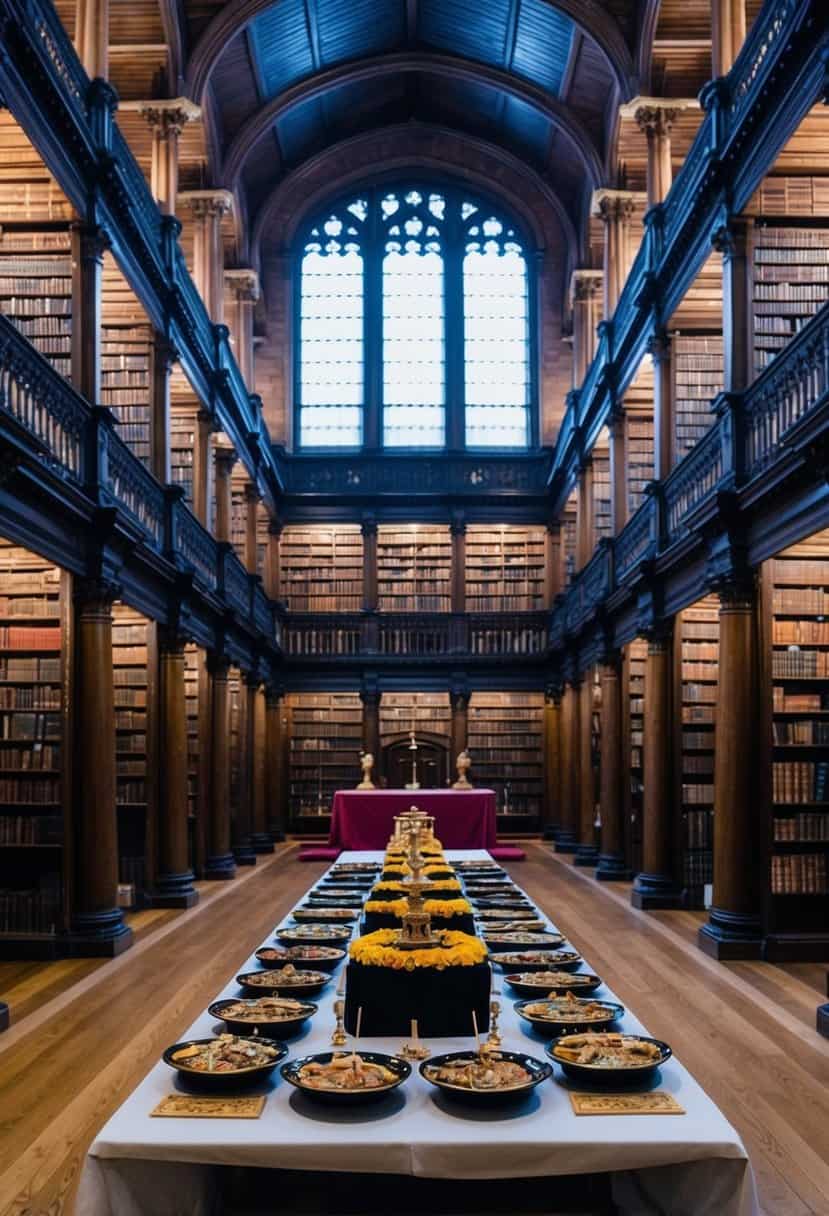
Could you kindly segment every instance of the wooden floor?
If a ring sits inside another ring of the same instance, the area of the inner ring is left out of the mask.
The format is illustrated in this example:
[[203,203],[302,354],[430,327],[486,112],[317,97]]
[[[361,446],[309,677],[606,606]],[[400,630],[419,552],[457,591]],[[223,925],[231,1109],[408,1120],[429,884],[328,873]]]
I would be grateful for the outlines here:
[[[324,868],[318,864],[298,864],[293,846],[285,846],[229,884],[207,884],[202,904],[186,912],[142,913],[135,919],[137,945],[114,962],[0,963],[0,995],[12,1005],[13,1027],[0,1038],[0,1216],[68,1216],[82,1160],[93,1135],[155,1061],[215,995],[233,971]],[[666,1038],[741,1134],[752,1158],[764,1213],[770,1216],[828,1216],[829,1210],[829,1045],[814,1030],[815,1007],[824,996],[825,968],[807,964],[781,967],[757,963],[717,964],[700,953],[693,942],[700,917],[690,912],[641,913],[631,908],[625,884],[600,884],[542,844],[529,844],[527,861],[507,867],[656,1036]]]

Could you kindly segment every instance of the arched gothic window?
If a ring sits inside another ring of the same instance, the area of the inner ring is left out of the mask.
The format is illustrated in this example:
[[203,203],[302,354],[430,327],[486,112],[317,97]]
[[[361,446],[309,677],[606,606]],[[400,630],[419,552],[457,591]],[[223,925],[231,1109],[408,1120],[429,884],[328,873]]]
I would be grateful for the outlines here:
[[535,440],[530,277],[524,239],[503,211],[482,198],[455,188],[407,184],[397,187],[371,187],[326,208],[301,230],[298,245],[297,301],[298,305],[295,393],[298,447],[305,448],[527,449]]

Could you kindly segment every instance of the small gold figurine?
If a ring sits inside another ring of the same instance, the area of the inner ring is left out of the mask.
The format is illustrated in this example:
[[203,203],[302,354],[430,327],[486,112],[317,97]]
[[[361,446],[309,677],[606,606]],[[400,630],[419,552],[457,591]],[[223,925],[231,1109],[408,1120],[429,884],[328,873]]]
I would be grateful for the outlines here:
[[481,1048],[485,1052],[489,1051],[493,1052],[501,1050],[502,1045],[502,1039],[498,1027],[498,1020],[500,1012],[500,1003],[496,1000],[492,1000],[490,1004],[490,1028],[488,1037]]
[[361,759],[362,779],[356,788],[359,790],[374,790],[376,787],[371,778],[371,773],[373,768],[374,760],[373,754],[366,752],[361,755]]
[[458,774],[458,778],[454,783],[452,789],[473,789],[474,787],[468,779],[467,775],[471,767],[471,757],[465,749],[458,754],[456,761],[456,766]]
[[400,1053],[403,1058],[410,1060],[423,1060],[428,1058],[432,1052],[419,1040],[417,1019],[411,1019],[410,1040],[406,1042],[402,1045]]
[[336,1018],[336,1025],[331,1038],[331,1042],[333,1046],[341,1047],[346,1045],[347,1041],[347,1037],[344,1028],[344,1010],[345,1004],[343,1000],[336,1000],[334,1003],[334,1010]]

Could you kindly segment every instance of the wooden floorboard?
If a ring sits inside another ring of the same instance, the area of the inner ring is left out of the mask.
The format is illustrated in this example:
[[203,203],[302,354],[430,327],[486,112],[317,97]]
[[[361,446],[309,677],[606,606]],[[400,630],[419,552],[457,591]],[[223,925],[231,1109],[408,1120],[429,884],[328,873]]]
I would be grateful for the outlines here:
[[[154,912],[135,915],[137,946],[117,960],[0,965],[0,991],[13,999],[14,1025],[0,1040],[0,1216],[69,1216],[78,1173],[92,1137],[159,1056],[209,1002],[238,965],[321,872],[323,865],[297,863],[294,849],[265,860],[232,884],[205,884],[202,904],[186,912]],[[825,969],[808,964],[715,963],[697,950],[694,939],[701,915],[687,912],[640,913],[631,907],[626,884],[600,884],[540,843],[526,845],[527,861],[507,867],[656,1036],[666,1038],[744,1138],[757,1175],[763,1210],[769,1216],[825,1216],[829,1210],[829,1044],[814,1031],[814,1009],[825,982]]]

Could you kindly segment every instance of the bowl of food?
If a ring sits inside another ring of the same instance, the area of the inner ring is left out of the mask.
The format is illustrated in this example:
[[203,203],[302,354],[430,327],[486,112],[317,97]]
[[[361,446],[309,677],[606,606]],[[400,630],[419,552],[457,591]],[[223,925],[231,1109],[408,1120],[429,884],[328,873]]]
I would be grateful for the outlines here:
[[402,1058],[377,1052],[361,1051],[357,1052],[326,1052],[290,1061],[281,1068],[283,1078],[307,1096],[322,1102],[346,1105],[361,1104],[381,1099],[399,1087],[411,1074],[411,1065]]
[[360,910],[364,902],[364,896],[352,897],[337,895],[332,896],[311,892],[307,897],[307,903],[302,906],[321,910],[327,908],[340,909],[340,908]]
[[539,920],[539,914],[533,908],[515,908],[493,907],[480,910],[477,914],[477,919],[483,922],[522,921]]
[[559,996],[550,996],[543,999],[533,998],[516,1002],[514,1006],[516,1013],[539,1033],[551,1037],[570,1031],[574,1033],[587,1030],[601,1030],[610,1026],[624,1014],[624,1007],[615,1002],[576,997],[571,991]]
[[318,995],[331,980],[331,976],[324,971],[296,969],[293,964],[289,963],[277,969],[265,969],[260,971],[243,973],[236,977],[236,981],[246,994],[253,996],[270,995],[284,995],[299,998],[310,998]]
[[334,946],[342,944],[350,938],[352,930],[349,925],[337,924],[327,921],[323,923],[297,924],[281,928],[275,933],[276,939],[288,945],[305,944],[328,945]]
[[318,1006],[312,1002],[292,998],[267,995],[248,999],[224,999],[213,1002],[207,1009],[210,1015],[224,1022],[228,1032],[236,1035],[261,1036],[268,1038],[289,1038],[299,1033],[305,1023],[317,1010]]
[[359,912],[348,908],[324,906],[319,908],[308,904],[295,908],[291,915],[297,923],[325,923],[353,922],[358,918]]
[[490,911],[497,912],[517,909],[528,910],[537,915],[537,911],[529,900],[522,896],[515,896],[503,895],[501,896],[494,896],[478,897],[473,900],[475,907],[481,911]]
[[506,952],[525,947],[544,948],[548,950],[553,950],[562,945],[565,939],[562,935],[554,931],[542,932],[523,930],[513,931],[493,926],[483,929],[481,936],[490,951],[494,953]]
[[562,969],[547,969],[549,970],[526,971],[504,975],[504,982],[520,997],[536,997],[546,994],[561,995],[571,991],[578,996],[594,992],[603,983],[599,976],[585,972],[572,972]]
[[552,1068],[544,1062],[522,1053],[506,1051],[475,1051],[465,1050],[432,1057],[421,1064],[419,1073],[429,1082],[449,1097],[463,1101],[489,1105],[521,1100],[541,1082],[552,1075]]
[[539,971],[569,971],[577,969],[583,961],[580,955],[572,949],[514,950],[498,952],[492,959],[503,971],[529,973]]
[[336,875],[373,874],[377,872],[382,868],[381,863],[377,862],[345,862],[336,864],[330,868],[329,874]]
[[602,1086],[613,1085],[641,1084],[652,1078],[655,1071],[671,1057],[672,1051],[668,1043],[642,1035],[607,1032],[588,1032],[563,1035],[553,1040],[546,1048],[547,1055],[561,1066],[567,1076],[580,1082],[600,1082]]
[[309,944],[294,946],[272,946],[262,947],[255,952],[255,958],[265,967],[280,967],[287,964],[300,965],[310,964],[314,970],[330,972],[346,957],[346,950],[338,947],[313,945]]
[[216,1090],[233,1090],[254,1084],[268,1076],[288,1052],[284,1043],[264,1037],[252,1037],[223,1034],[213,1038],[195,1039],[174,1044],[165,1050],[162,1057],[165,1063],[178,1072],[180,1078],[192,1087]]

